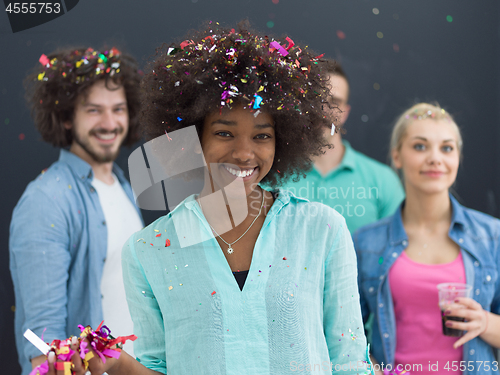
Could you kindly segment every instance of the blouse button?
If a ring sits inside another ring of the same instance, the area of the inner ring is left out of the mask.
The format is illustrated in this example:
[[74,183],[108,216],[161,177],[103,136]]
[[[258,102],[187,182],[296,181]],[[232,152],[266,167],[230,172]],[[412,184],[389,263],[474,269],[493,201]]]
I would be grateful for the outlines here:
[[91,189],[89,189],[91,193],[94,193],[95,191],[96,190],[92,187],[89,188]]
[[478,289],[476,289],[475,294],[478,295],[480,294],[480,290]]
[[403,240],[402,243],[402,245],[406,247],[408,243],[406,240]]
[[488,275],[487,274],[486,279],[488,282],[491,281],[491,277],[492,276]]
[[369,290],[370,293],[373,293],[374,289],[374,287],[370,287]]
[[388,338],[389,336],[389,334],[388,333],[384,333],[384,338]]
[[381,308],[384,306],[383,303],[380,303],[379,306]]
[[459,241],[459,243],[463,243],[464,242],[463,238],[461,238],[457,241]]
[[474,355],[475,354],[475,350],[473,349],[472,348],[469,352],[470,355]]
[[381,280],[383,280],[384,279],[384,275],[382,275],[378,278]]
[[392,255],[395,259],[398,255],[396,252],[393,252]]
[[479,266],[479,262],[477,261],[475,261],[474,264],[477,268]]

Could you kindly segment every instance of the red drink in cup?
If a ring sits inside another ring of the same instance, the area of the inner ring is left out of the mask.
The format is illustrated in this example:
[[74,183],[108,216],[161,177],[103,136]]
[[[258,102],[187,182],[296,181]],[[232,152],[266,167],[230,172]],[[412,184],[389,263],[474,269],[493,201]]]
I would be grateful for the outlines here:
[[460,297],[465,297],[470,298],[472,289],[471,285],[460,283],[443,283],[437,285],[439,296],[439,305],[441,312],[442,327],[444,335],[448,336],[461,337],[466,331],[450,328],[446,326],[446,320],[464,322],[466,319],[459,317],[445,315],[445,311],[458,308],[466,308],[462,305],[455,303],[455,300]]

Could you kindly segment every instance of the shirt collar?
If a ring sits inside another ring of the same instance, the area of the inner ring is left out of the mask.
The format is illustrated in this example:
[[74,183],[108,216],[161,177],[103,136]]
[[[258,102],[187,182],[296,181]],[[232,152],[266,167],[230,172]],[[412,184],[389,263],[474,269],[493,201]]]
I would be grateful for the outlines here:
[[[354,170],[356,166],[355,153],[349,142],[345,140],[342,140],[342,144],[343,144],[345,148],[344,155],[339,165],[335,168],[329,172],[323,177],[327,177],[333,174],[337,173],[337,171],[345,169]],[[321,173],[313,163],[312,170],[316,173],[321,176]]]
[[[65,149],[61,149],[60,152],[59,161],[67,164],[74,172],[78,176],[83,180],[87,179],[92,180],[94,176],[92,168],[88,163],[73,153]],[[126,181],[125,176],[123,170],[114,163],[113,164],[113,172],[117,177],[120,183],[122,184]]]
[[348,141],[343,139],[342,144],[344,145],[345,149],[344,155],[341,162],[339,166],[339,168],[345,168],[349,169],[354,170],[356,166],[355,158],[355,154],[353,149]]
[[[309,200],[305,198],[298,197],[289,191],[288,190],[278,189],[278,194],[273,194],[275,197],[275,201],[273,205],[273,212],[275,206],[279,209],[284,206],[288,204],[291,200],[304,201],[308,202]],[[170,212],[172,213],[184,206],[188,209],[196,212],[201,213],[200,207],[196,199],[198,195],[197,194],[193,194],[189,196],[182,202],[177,206]]]
[[455,225],[458,225],[465,229],[467,222],[465,216],[464,207],[459,203],[458,202],[454,196],[450,194],[450,199],[452,207],[452,211],[451,228],[455,227]]
[[[390,241],[392,245],[395,245],[408,240],[408,239],[402,220],[402,209],[404,206],[405,201],[403,201],[399,207],[396,212],[392,217],[389,230]],[[449,194],[450,199],[452,208],[452,216],[451,220],[450,231],[458,225],[463,230],[466,226],[466,220],[464,212],[464,208],[456,199],[453,195]]]

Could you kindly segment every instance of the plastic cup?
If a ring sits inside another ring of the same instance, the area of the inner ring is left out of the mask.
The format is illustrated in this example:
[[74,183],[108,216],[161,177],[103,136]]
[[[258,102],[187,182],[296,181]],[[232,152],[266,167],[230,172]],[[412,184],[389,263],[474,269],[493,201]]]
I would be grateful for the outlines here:
[[446,310],[460,308],[466,308],[462,305],[455,303],[455,300],[460,297],[465,297],[470,298],[471,296],[472,286],[467,284],[459,283],[443,283],[437,285],[439,296],[439,305],[441,312],[442,328],[443,334],[447,336],[460,337],[466,332],[464,331],[450,328],[446,326],[446,321],[451,320],[453,321],[464,322],[464,318],[452,316],[448,316],[444,314]]

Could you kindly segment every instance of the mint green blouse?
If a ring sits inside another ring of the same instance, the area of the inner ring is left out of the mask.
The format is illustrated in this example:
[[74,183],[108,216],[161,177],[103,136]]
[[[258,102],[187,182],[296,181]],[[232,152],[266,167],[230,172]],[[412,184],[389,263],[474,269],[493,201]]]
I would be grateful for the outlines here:
[[357,265],[352,241],[344,220],[336,211],[322,204],[310,202],[281,190],[266,218],[255,245],[252,261],[244,289],[240,290],[222,251],[193,195],[187,198],[171,212],[135,234],[124,245],[122,256],[124,279],[129,307],[134,323],[134,333],[139,337],[134,344],[137,359],[148,368],[164,374],[237,374],[241,375],[288,374],[297,370],[320,374],[331,373],[367,373],[368,352],[362,322],[357,284]]

